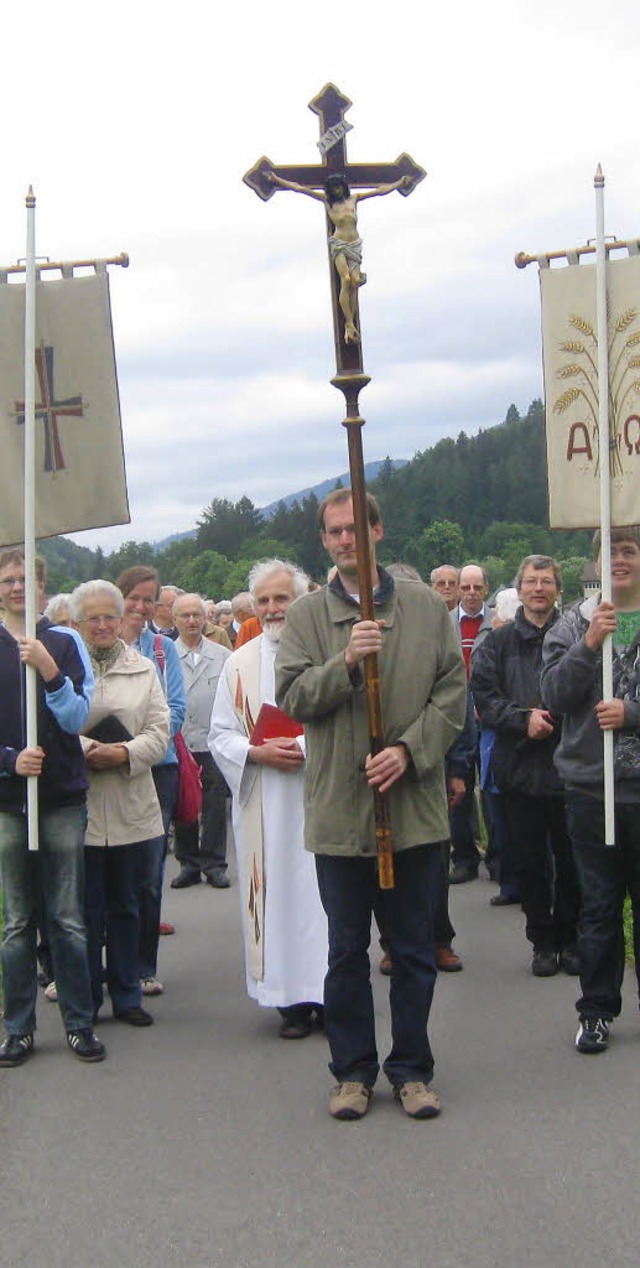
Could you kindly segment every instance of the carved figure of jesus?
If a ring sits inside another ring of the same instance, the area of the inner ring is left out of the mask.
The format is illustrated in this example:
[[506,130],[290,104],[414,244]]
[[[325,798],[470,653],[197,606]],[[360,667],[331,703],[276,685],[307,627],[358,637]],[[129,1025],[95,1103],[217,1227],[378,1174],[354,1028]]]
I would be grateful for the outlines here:
[[366,282],[366,275],[361,271],[362,255],[362,241],[358,233],[357,218],[357,204],[362,200],[387,194],[413,185],[411,176],[405,175],[394,182],[380,185],[372,189],[352,194],[346,179],[342,174],[331,174],[325,183],[323,191],[306,187],[296,182],[286,180],[273,171],[266,171],[263,178],[267,183],[302,194],[324,203],[334,229],[329,238],[330,253],[341,281],[339,301],[345,320],[345,343],[357,343],[361,340],[355,324],[355,314],[357,289]]

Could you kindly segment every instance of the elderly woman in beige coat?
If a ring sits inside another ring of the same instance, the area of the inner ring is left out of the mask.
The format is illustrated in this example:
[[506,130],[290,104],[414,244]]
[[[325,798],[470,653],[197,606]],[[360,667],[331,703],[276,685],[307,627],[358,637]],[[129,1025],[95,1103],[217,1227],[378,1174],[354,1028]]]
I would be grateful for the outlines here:
[[106,942],[107,984],[115,1018],[136,1026],[150,1026],[154,1018],[142,1008],[138,957],[139,925],[137,886],[141,847],[152,838],[161,837],[164,828],[150,768],[165,754],[169,737],[170,714],[154,665],[119,638],[125,602],[119,590],[108,581],[96,580],[81,584],[72,594],[70,604],[71,617],[86,642],[96,679],[91,710],[81,738],[89,774],[88,823],[85,844],[86,908],[92,990],[96,1016],[103,1001],[102,944]]

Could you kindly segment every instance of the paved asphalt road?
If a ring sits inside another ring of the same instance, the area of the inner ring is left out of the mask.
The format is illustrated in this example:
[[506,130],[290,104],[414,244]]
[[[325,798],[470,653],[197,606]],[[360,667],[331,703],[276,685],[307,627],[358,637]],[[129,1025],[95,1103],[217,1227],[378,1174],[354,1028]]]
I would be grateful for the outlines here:
[[[381,1078],[367,1119],[355,1124],[331,1121],[326,1106],[330,1082],[325,1039],[319,1034],[297,1043],[278,1040],[276,1018],[245,998],[239,931],[238,889],[167,891],[164,915],[177,924],[177,934],[161,942],[161,974],[167,994],[151,1004],[157,1024],[141,1032],[106,1019],[98,1029],[109,1049],[106,1063],[84,1067],[67,1052],[56,1007],[40,1000],[36,1053],[23,1068],[0,1071],[0,1262],[3,1268],[395,1268],[563,1268],[577,1264],[636,1265],[640,1257],[636,1230],[640,1125],[640,1029],[634,978],[627,974],[625,1007],[607,1054],[589,1058],[574,1051],[576,979],[533,979],[519,909],[490,909],[491,883],[481,880],[451,890],[451,907],[466,970],[439,978],[432,1017],[432,1035],[444,1112],[435,1121],[408,1121]],[[378,975],[374,975],[381,1052],[389,1044],[387,981]]]

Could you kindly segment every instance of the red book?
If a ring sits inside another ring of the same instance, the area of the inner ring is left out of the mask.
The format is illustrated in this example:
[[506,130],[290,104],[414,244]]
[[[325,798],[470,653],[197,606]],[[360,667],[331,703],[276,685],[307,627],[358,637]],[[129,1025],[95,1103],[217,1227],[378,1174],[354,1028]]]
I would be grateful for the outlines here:
[[295,738],[303,734],[303,727],[275,706],[264,702],[260,709],[257,721],[249,738],[251,746],[259,746],[269,740],[282,737]]

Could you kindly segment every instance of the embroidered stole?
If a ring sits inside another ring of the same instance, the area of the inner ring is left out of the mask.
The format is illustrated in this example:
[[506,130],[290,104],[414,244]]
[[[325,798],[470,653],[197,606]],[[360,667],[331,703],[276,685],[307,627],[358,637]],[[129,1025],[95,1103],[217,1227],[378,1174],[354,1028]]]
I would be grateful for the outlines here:
[[[245,907],[247,938],[247,960],[250,975],[262,982],[264,975],[264,910],[265,906],[263,829],[262,818],[262,773],[258,769],[249,797],[242,810],[242,853],[244,876],[239,880],[243,887],[243,901]],[[230,687],[236,713],[247,738],[251,735],[260,710],[260,688],[261,644],[256,640],[246,645],[246,655],[234,657],[235,664],[229,666]]]

